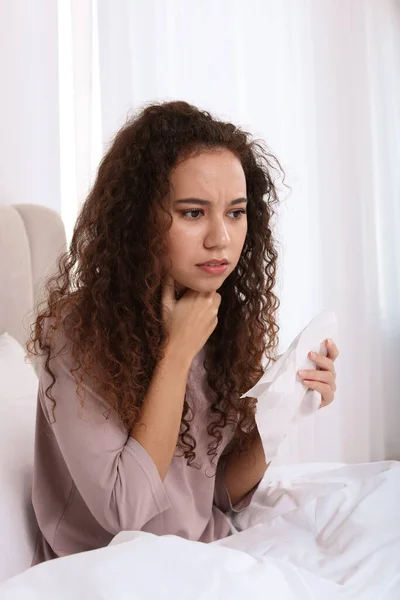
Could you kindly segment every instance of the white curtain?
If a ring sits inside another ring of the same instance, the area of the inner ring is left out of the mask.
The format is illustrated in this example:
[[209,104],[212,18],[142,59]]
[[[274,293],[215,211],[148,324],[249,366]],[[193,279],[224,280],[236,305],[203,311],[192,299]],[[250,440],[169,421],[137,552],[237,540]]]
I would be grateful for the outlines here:
[[14,0],[0,1],[0,206],[21,203],[37,203],[59,211],[60,205],[59,115],[57,11],[57,3],[52,0]]
[[71,223],[89,182],[93,180],[95,162],[123,121],[146,102],[181,98],[236,123],[264,139],[282,164],[292,193],[283,192],[277,232],[280,254],[278,293],[281,299],[279,352],[283,352],[300,330],[322,309],[335,310],[339,320],[336,402],[292,431],[281,448],[277,463],[312,461],[337,461],[360,462],[400,457],[400,8],[397,0],[230,0],[191,2],[184,0],[97,0],[72,0],[72,21],[61,24],[68,33],[63,51],[76,53],[70,67],[75,85],[75,99],[68,112],[75,115],[75,176],[80,185],[75,206],[69,197],[64,204],[64,214]]

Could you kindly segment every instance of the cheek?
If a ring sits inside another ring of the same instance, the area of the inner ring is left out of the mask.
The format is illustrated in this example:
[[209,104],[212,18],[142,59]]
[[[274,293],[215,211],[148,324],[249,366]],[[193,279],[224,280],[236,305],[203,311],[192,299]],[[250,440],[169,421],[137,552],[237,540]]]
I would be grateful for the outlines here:
[[175,261],[173,262],[184,262],[195,252],[198,245],[199,232],[196,232],[194,227],[190,230],[184,227],[173,224],[170,230],[169,240],[168,245],[169,257]]
[[243,227],[237,229],[235,239],[235,248],[238,255],[239,257],[241,253],[246,239],[247,233],[247,223],[243,223]]

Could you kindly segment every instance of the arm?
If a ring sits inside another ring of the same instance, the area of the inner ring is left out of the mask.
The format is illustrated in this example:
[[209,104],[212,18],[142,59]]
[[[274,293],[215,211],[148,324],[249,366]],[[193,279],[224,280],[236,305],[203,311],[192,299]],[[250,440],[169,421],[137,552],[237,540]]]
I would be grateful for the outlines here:
[[[149,441],[145,441],[147,448],[127,432],[117,414],[113,410],[108,419],[103,415],[109,408],[105,401],[90,386],[90,381],[86,378],[82,383],[85,406],[81,407],[71,369],[75,367],[69,352],[59,352],[58,342],[50,366],[56,378],[52,392],[56,405],[53,419],[52,404],[45,395],[45,390],[52,381],[49,375],[42,369],[39,396],[41,404],[73,482],[92,514],[104,529],[115,534],[122,530],[140,530],[145,523],[171,506],[162,478],[151,454],[158,460],[161,453],[160,448]],[[165,405],[177,416],[176,431],[180,422],[179,408],[183,403],[187,370],[183,358],[172,352],[166,354],[151,382],[151,395],[154,405]],[[155,441],[165,438],[166,450],[161,469],[165,469],[170,457],[170,447],[176,445],[175,429],[169,436],[159,427],[156,431]],[[174,428],[173,417],[165,425]],[[165,414],[162,420],[170,418]]]
[[239,454],[234,448],[234,440],[230,443],[218,462],[216,476],[214,499],[214,503],[218,508],[224,512],[231,510],[234,512],[240,512],[248,506],[257,487],[270,463],[266,463],[265,457],[258,430],[256,430],[253,442],[249,450],[245,453]]
[[176,301],[173,280],[170,275],[162,296],[163,313],[169,341],[163,357],[156,367],[145,398],[139,419],[140,423],[128,433],[116,411],[111,411],[111,417],[105,420],[104,413],[110,407],[91,387],[87,377],[83,382],[84,410],[80,405],[75,382],[71,370],[76,368],[68,351],[63,353],[66,343],[52,356],[51,367],[56,379],[52,392],[57,404],[55,408],[56,422],[51,421],[52,405],[43,392],[53,380],[45,373],[40,400],[74,484],[94,517],[108,531],[115,534],[122,530],[140,530],[150,519],[172,506],[163,483],[175,450],[180,428],[188,373],[192,360],[204,345],[217,324],[217,317],[221,296],[217,293],[205,293],[188,290],[180,300]]
[[[257,426],[256,425],[253,441],[248,451],[239,455],[234,449],[234,443],[229,444],[229,448],[227,456],[221,456],[217,469],[214,499],[215,504],[225,512],[230,509],[237,513],[248,505],[255,490],[262,479],[271,462],[267,463],[261,440]],[[276,361],[283,355],[277,355],[275,359]]]
[[176,347],[169,345],[166,350],[164,358],[158,363],[144,401],[139,422],[135,424],[130,433],[131,437],[138,441],[151,457],[158,470],[160,477],[164,480],[173,457],[178,438],[182,415],[187,379],[191,363],[191,359]]
[[204,345],[216,326],[221,296],[217,293],[203,293],[187,289],[184,295],[177,301],[175,294],[175,282],[169,274],[162,292],[162,314],[168,334],[168,342],[164,357],[157,366],[141,411],[140,422],[136,423],[130,433],[146,450],[152,458],[162,479],[166,477],[177,443],[181,424],[187,378],[190,366],[194,358]]
[[234,449],[226,462],[224,473],[224,482],[233,506],[239,503],[252,490],[257,486],[262,479],[270,463],[266,462],[265,456],[257,426],[256,428],[254,438],[249,450],[239,455]]

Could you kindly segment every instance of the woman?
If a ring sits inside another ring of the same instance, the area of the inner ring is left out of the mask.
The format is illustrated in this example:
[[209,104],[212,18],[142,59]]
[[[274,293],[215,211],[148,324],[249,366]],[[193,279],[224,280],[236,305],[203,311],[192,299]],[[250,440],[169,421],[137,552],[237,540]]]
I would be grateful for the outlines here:
[[[272,180],[273,158],[248,134],[184,102],[169,102],[148,106],[119,131],[101,163],[95,183],[78,217],[69,251],[60,258],[58,274],[49,281],[45,308],[37,317],[28,348],[43,357],[39,388],[33,490],[33,503],[40,530],[34,562],[106,546],[121,530],[142,530],[161,535],[172,534],[204,542],[220,539],[232,533],[227,512],[244,510],[268,467],[255,422],[255,400],[239,397],[262,376],[262,356],[274,360],[278,329],[275,318],[279,302],[273,292],[277,257],[271,227],[274,205],[279,200]],[[308,372],[308,385],[323,393],[323,405],[331,402],[335,385],[333,363],[337,350],[333,344],[327,358],[317,357],[318,370]]]

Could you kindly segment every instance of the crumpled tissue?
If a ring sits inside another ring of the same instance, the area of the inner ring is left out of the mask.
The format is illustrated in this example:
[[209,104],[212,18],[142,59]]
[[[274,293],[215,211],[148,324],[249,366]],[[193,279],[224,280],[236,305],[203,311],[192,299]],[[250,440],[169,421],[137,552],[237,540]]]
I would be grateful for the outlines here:
[[316,413],[321,403],[321,393],[306,387],[298,376],[298,371],[302,369],[315,369],[319,367],[307,356],[311,350],[326,356],[327,350],[324,340],[330,338],[335,342],[338,330],[338,319],[333,311],[324,310],[310,321],[308,325],[301,331],[288,348],[264,373],[255,386],[240,397],[250,397],[258,399],[255,418],[267,460],[270,461],[276,456],[279,446],[288,433],[291,425],[304,417]]

